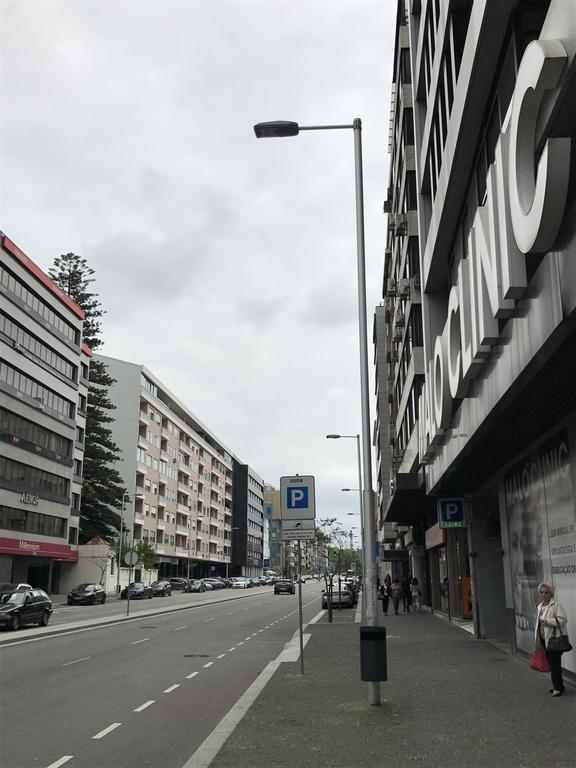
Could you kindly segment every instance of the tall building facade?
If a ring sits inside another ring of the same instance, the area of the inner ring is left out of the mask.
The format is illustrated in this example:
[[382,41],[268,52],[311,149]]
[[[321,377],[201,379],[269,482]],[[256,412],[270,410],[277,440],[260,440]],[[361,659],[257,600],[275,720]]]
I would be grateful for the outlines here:
[[250,577],[261,576],[263,571],[264,533],[264,482],[249,466],[234,459],[233,464],[233,499],[234,521],[232,542],[233,546],[232,571],[233,575]]
[[[477,636],[504,638],[522,653],[532,649],[538,582],[551,582],[569,614],[568,632],[576,636],[576,300],[576,165],[574,104],[576,97],[576,12],[574,4],[556,0],[484,0],[480,2],[437,0],[398,2],[391,140],[391,183],[386,207],[393,244],[386,252],[384,301],[389,309],[386,331],[392,365],[391,429],[390,500],[383,500],[382,521],[408,527],[412,550],[411,565],[425,572],[433,608],[463,617],[472,616]],[[407,189],[401,158],[410,154],[414,186],[404,204],[398,190]],[[408,305],[418,293],[421,327],[412,326]],[[576,652],[561,657],[566,670],[576,673]],[[439,524],[437,510],[439,500],[454,511]],[[399,103],[411,94],[411,124],[401,128],[409,113]],[[412,353],[405,358],[407,328],[413,327]]]
[[58,592],[60,576],[78,560],[78,537],[90,351],[81,341],[84,313],[45,273],[4,234],[0,235],[0,582],[24,582]]
[[115,422],[111,425],[113,438],[123,453],[117,468],[131,497],[126,505],[125,521],[134,540],[147,540],[156,552],[159,576],[180,575],[194,577],[217,575],[224,576],[229,571],[232,560],[233,511],[234,465],[235,459],[221,441],[144,366],[99,355],[94,358],[104,363],[115,382],[109,389],[110,398],[115,407]]

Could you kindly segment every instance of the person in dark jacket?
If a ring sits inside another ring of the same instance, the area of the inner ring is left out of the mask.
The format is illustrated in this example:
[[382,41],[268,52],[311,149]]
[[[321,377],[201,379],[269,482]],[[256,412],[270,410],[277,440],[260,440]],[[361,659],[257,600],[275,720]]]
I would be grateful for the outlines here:
[[387,574],[384,579],[384,583],[379,587],[379,597],[382,601],[383,613],[387,615],[391,593],[391,583],[392,583],[390,574]]
[[412,576],[413,575],[409,574],[404,577],[402,582],[403,598],[403,612],[410,612],[410,607],[412,602],[411,587],[412,580]]

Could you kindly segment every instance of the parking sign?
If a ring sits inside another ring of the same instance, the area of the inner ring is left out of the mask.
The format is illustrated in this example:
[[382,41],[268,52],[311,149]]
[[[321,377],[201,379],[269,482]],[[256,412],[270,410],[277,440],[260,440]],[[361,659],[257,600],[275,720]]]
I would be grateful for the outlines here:
[[280,478],[281,510],[281,515],[283,520],[303,520],[315,518],[315,507],[314,476],[289,476]]

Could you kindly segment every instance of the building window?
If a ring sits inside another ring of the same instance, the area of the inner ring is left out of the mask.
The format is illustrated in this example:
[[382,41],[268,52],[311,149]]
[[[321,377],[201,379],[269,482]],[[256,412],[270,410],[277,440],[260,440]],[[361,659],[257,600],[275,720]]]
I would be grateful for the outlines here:
[[58,538],[65,538],[67,534],[67,523],[66,519],[37,512],[31,510],[17,509],[2,505],[0,505],[0,529],[15,531],[27,534],[35,534]]

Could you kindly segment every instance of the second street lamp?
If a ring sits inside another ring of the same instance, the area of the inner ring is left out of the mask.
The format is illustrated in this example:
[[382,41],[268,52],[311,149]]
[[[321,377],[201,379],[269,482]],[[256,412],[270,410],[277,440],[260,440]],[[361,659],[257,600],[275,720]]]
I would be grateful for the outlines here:
[[[363,460],[363,513],[364,543],[364,597],[366,608],[366,623],[369,629],[367,633],[384,636],[375,630],[378,626],[376,556],[374,531],[375,527],[374,493],[372,486],[371,426],[370,422],[366,296],[364,217],[362,156],[362,144],[361,140],[362,124],[360,118],[355,118],[352,124],[336,125],[301,126],[297,123],[290,121],[279,121],[259,123],[253,127],[257,138],[295,136],[302,131],[352,129],[354,138],[357,260],[360,369]],[[380,705],[380,683],[369,678],[364,678],[368,680],[368,700],[371,705]]]

